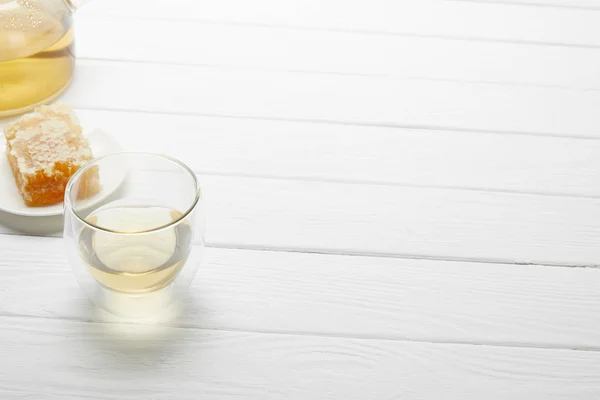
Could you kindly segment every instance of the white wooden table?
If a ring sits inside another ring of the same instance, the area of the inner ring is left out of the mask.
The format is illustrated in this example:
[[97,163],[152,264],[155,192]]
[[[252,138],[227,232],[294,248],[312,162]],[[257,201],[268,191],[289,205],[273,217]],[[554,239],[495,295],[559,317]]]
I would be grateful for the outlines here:
[[26,236],[4,225],[0,229],[0,399],[102,399],[599,399],[600,395],[600,147],[600,0],[254,0],[96,0],[81,10],[77,18],[78,66],[74,83],[62,100],[75,107],[84,125],[104,128],[130,150],[166,152],[190,164],[201,179],[208,208],[208,247],[183,318],[163,328],[164,335],[145,340],[109,333],[114,327],[98,320],[72,275],[58,236]]

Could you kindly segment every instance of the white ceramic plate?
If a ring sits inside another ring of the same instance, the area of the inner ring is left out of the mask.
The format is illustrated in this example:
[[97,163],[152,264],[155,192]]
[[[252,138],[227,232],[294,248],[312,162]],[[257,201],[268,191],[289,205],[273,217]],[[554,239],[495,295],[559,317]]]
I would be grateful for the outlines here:
[[[4,146],[0,144],[0,210],[4,211],[11,214],[25,216],[54,216],[63,214],[63,204],[59,203],[55,205],[43,207],[29,207],[25,205],[15,183],[11,168],[8,162],[5,154],[6,150]],[[100,168],[99,173],[100,182],[102,189],[99,194],[88,199],[86,206],[90,206],[102,201],[116,190],[125,178],[125,171],[120,168]],[[121,151],[121,148],[115,139],[109,135],[99,130],[95,130],[86,135],[90,143],[94,157],[98,158],[105,155]]]

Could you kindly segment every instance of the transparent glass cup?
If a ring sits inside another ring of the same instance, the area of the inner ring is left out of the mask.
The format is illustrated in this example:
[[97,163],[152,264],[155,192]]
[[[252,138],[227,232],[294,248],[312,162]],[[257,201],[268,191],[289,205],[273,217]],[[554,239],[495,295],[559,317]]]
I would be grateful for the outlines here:
[[128,317],[143,317],[156,313],[180,298],[195,276],[204,244],[204,222],[200,190],[195,174],[184,164],[167,156],[139,153],[116,153],[91,161],[76,172],[67,184],[64,205],[64,235],[70,264],[83,290],[98,306],[115,314]]

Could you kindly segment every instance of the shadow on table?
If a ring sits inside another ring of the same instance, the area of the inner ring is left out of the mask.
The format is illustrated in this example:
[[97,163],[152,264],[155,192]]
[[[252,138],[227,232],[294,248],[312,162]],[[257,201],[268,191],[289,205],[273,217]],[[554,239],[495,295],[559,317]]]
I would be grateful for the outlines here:
[[83,311],[89,314],[89,320],[94,323],[81,324],[82,333],[81,337],[86,339],[86,346],[90,350],[102,352],[104,362],[111,365],[120,365],[125,369],[136,367],[145,366],[150,368],[166,361],[173,355],[178,354],[191,342],[189,338],[194,334],[194,329],[182,328],[182,319],[190,313],[195,313],[189,308],[194,308],[193,299],[186,297],[154,316],[135,320],[117,316],[94,306],[89,301],[81,304]]

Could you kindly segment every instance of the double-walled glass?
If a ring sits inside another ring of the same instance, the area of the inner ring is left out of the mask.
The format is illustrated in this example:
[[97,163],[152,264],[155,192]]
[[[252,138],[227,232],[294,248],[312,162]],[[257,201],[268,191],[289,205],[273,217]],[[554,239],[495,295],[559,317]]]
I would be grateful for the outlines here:
[[200,253],[204,245],[204,219],[201,210],[201,194],[195,174],[185,164],[166,156],[137,153],[118,153],[99,158],[85,165],[72,176],[65,191],[64,236],[68,249],[69,261],[82,288],[97,305],[114,313],[134,317],[152,314],[180,297],[183,290],[189,286],[197,270]]

